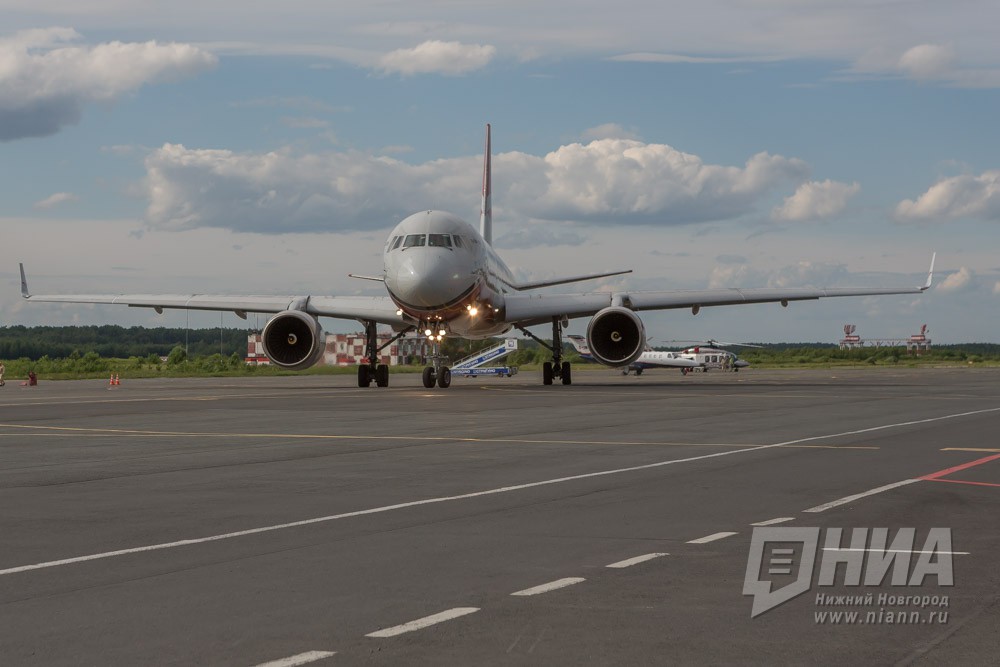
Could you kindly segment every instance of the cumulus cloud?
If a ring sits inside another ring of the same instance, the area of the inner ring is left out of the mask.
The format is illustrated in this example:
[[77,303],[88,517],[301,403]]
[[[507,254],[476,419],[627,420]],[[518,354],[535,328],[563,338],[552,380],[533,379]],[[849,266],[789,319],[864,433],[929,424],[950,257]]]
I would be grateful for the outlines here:
[[[383,229],[411,212],[425,208],[448,208],[471,219],[479,207],[478,178],[481,156],[433,160],[415,166],[384,155],[375,156],[356,151],[301,154],[288,148],[268,153],[240,153],[224,150],[190,149],[178,144],[167,144],[146,156],[147,222],[154,227],[176,229],[210,226],[275,233],[306,230]],[[619,139],[604,139],[585,144],[569,144],[541,157],[517,152],[494,155],[494,202],[504,207],[502,214],[512,220],[576,221],[593,223],[669,225],[727,220],[754,213],[758,204],[774,190],[797,186],[808,174],[808,166],[800,160],[760,152],[741,166],[713,165],[666,145]]]
[[397,49],[386,54],[380,59],[380,66],[386,73],[398,73],[403,75],[430,74],[460,75],[483,68],[492,60],[497,51],[492,45],[465,44],[455,41],[428,40],[412,48]]
[[955,53],[951,48],[935,44],[921,44],[906,51],[899,59],[898,66],[908,77],[925,81],[944,78],[951,74],[956,61]]
[[49,209],[64,203],[78,200],[77,196],[71,193],[65,192],[59,192],[53,194],[46,198],[35,203],[34,206],[35,209]]
[[974,272],[963,266],[958,271],[951,274],[944,279],[937,288],[938,291],[947,292],[958,292],[966,290],[973,284],[974,276]]
[[1000,170],[991,170],[978,175],[965,174],[944,179],[935,184],[914,201],[909,199],[900,202],[895,209],[895,216],[898,221],[913,222],[940,219],[975,218],[993,221],[1000,221]]
[[22,138],[47,136],[57,132],[64,126],[78,122],[86,103],[112,101],[147,84],[157,83],[193,74],[214,65],[216,58],[207,52],[187,44],[131,43],[111,42],[90,46],[69,46],[81,36],[69,27],[21,31],[0,39],[0,142]]
[[772,209],[772,219],[784,222],[800,222],[833,218],[843,212],[848,202],[860,189],[859,183],[848,184],[829,180],[823,181],[812,181],[804,183],[790,196],[785,198],[783,204]]

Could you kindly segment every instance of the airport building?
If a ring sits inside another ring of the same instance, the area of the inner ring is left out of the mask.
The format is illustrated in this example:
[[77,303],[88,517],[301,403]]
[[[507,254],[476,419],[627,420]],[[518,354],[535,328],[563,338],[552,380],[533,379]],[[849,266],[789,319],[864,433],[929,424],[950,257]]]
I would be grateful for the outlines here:
[[[325,349],[321,363],[328,366],[354,366],[364,362],[365,337],[363,332],[348,334],[325,333]],[[423,337],[403,337],[384,350],[378,363],[391,365],[410,364],[424,364],[427,357],[432,353],[431,346]],[[251,332],[248,336],[248,347],[245,362],[251,365],[269,365],[270,363],[263,350],[261,332]],[[391,340],[393,334],[389,333],[378,333],[379,347]]]

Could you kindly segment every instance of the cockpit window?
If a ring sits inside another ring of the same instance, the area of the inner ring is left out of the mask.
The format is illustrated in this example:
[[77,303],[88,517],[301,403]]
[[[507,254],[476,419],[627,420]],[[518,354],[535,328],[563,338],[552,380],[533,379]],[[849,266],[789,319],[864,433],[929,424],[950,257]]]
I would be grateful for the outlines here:
[[453,237],[455,247],[461,247],[463,246],[462,241],[462,237],[456,235],[456,236]]
[[433,247],[451,247],[451,239],[449,235],[445,234],[428,234],[428,246]]
[[403,248],[418,247],[422,247],[426,245],[426,235],[422,234],[412,234],[406,236],[403,242]]
[[401,245],[402,242],[404,237],[403,236],[399,236],[394,238],[394,240],[391,246],[392,251],[393,250],[397,248]]

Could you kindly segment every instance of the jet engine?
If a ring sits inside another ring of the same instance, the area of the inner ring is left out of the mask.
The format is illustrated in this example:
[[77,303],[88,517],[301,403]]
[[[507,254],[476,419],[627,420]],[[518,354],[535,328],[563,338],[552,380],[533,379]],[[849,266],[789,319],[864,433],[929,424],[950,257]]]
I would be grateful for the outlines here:
[[321,357],[325,346],[319,321],[313,316],[299,310],[288,310],[277,314],[269,320],[262,332],[262,342],[263,350],[272,363],[288,370],[300,370],[313,366]]
[[642,354],[646,343],[644,325],[635,312],[627,308],[614,306],[605,308],[594,315],[587,327],[587,341],[593,358],[604,365],[613,366],[626,366],[632,363]]

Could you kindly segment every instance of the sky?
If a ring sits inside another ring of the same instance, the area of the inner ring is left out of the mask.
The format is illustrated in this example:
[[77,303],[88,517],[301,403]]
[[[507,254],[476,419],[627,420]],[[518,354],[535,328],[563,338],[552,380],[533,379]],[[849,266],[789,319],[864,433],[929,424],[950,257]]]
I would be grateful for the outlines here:
[[[925,324],[936,343],[1000,342],[1000,40],[1000,3],[981,1],[748,0],[573,2],[418,0],[261,2],[113,0],[0,0],[0,325],[116,324],[154,326],[247,326],[233,315],[22,302],[16,263],[24,261],[34,293],[198,292],[253,294],[380,294],[380,285],[346,276],[380,272],[383,241],[399,220],[422,209],[445,209],[477,224],[484,125],[493,124],[494,245],[518,276],[537,279],[621,269],[634,273],[577,286],[589,290],[743,287],[913,286],[923,284],[932,252],[937,252],[935,286],[926,294],[819,301],[642,313],[650,339],[836,343],[848,322],[864,337],[907,337]],[[323,320],[330,332],[358,331],[356,321]],[[583,334],[585,318],[568,329]]]

